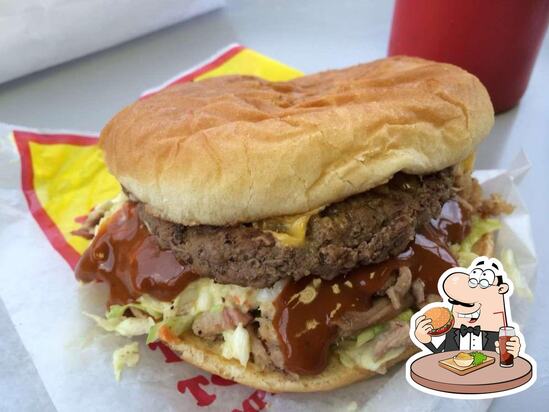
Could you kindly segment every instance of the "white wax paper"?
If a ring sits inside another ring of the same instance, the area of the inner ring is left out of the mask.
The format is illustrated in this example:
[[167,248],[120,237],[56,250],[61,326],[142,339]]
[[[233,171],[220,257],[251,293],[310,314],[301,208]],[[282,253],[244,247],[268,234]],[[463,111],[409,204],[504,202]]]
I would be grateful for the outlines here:
[[224,0],[55,0],[2,0],[0,4],[0,55],[2,59],[0,66],[0,83],[106,48],[188,19],[219,7],[224,4]]

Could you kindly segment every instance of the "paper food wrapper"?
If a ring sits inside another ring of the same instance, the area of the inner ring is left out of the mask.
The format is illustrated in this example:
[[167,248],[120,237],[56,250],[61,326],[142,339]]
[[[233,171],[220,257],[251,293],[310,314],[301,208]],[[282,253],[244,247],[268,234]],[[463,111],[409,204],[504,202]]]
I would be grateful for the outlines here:
[[[488,408],[490,401],[461,401],[444,399],[418,392],[406,383],[403,367],[393,368],[388,374],[332,392],[316,394],[270,394],[224,380],[182,362],[164,346],[153,344],[146,348],[144,340],[139,340],[141,359],[137,367],[124,370],[121,383],[115,381],[112,368],[112,351],[130,340],[100,331],[82,312],[104,313],[107,296],[105,285],[80,286],[74,278],[72,269],[89,242],[70,233],[79,226],[78,221],[96,204],[117,195],[121,187],[105,168],[95,134],[42,131],[0,124],[0,295],[54,405],[60,411],[87,410],[156,410],[257,411],[267,408],[274,411],[327,410],[435,410],[440,408],[465,411],[482,411]],[[519,267],[528,284],[533,286],[536,262],[528,215],[520,198],[515,182],[528,168],[526,159],[519,157],[510,170],[487,170],[476,173],[487,193],[498,192],[517,207],[512,215],[503,218],[503,227],[497,235],[497,252],[507,247],[513,250]],[[299,76],[300,72],[239,45],[232,45],[205,63],[175,77],[159,88],[147,91],[144,96],[172,84],[226,74],[252,74],[271,80],[286,80]],[[515,293],[511,299],[515,321],[524,324],[531,303],[526,294]]]
[[2,32],[0,39],[0,54],[2,61],[0,68],[0,83],[94,52],[101,50],[191,18],[222,6],[225,0],[78,0],[3,0],[0,5],[0,25]]

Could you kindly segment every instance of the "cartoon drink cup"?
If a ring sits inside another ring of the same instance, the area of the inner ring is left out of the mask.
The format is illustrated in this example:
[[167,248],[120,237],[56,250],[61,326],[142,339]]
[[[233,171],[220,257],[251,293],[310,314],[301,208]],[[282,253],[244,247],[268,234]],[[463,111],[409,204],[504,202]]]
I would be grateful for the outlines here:
[[512,354],[507,351],[506,345],[515,334],[515,330],[513,327],[506,326],[499,328],[499,341],[500,363],[500,367],[512,367],[514,362],[513,361],[514,358]]

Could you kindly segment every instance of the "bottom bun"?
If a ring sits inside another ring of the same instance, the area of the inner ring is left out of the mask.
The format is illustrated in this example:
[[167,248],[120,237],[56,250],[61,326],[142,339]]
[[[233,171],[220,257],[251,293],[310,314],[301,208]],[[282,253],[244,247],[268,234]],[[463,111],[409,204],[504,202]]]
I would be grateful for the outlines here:
[[[262,370],[250,361],[245,368],[237,361],[233,359],[227,359],[221,356],[221,342],[206,341],[189,332],[181,337],[181,341],[176,344],[169,344],[170,348],[176,352],[183,360],[201,369],[247,386],[273,393],[284,392],[312,392],[332,390],[379,375],[374,372],[357,368],[348,368],[342,365],[333,354],[327,368],[318,375],[305,375],[297,377],[275,370]],[[419,351],[416,347],[410,346],[400,355],[386,364],[387,369],[407,359],[413,354]]]

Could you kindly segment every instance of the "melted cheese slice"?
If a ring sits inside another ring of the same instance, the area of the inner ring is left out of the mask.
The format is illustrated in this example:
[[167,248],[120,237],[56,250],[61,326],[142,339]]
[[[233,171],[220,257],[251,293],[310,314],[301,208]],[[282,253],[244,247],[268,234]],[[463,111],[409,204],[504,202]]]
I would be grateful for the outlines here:
[[320,212],[324,208],[319,208],[304,214],[280,217],[265,220],[256,224],[257,227],[265,231],[272,233],[279,244],[288,247],[297,247],[302,246],[305,240],[308,223],[312,216]]
[[476,158],[476,154],[477,153],[473,152],[458,165],[459,168],[461,173],[465,175],[471,175],[471,174],[473,170]]

